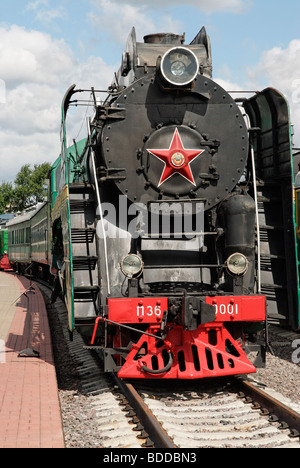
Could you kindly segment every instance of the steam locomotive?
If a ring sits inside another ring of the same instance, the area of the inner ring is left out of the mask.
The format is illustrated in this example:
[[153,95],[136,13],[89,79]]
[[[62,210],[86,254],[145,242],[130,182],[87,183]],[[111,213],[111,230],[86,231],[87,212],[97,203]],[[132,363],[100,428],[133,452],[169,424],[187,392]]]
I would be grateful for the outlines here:
[[[103,101],[97,89],[89,89],[94,115],[88,119],[87,137],[68,148],[66,118],[69,107],[87,102],[80,98],[85,91],[70,87],[62,102],[62,152],[51,169],[49,199],[44,209],[49,211],[48,226],[42,229],[44,248],[40,250],[57,279],[55,288],[61,288],[68,311],[68,322],[70,333],[77,329],[90,337],[90,345],[103,351],[105,371],[117,371],[121,378],[164,379],[193,379],[255,372],[257,366],[264,366],[267,341],[266,316],[266,300],[271,314],[298,328],[298,271],[285,268],[288,258],[297,264],[295,241],[291,228],[293,221],[293,198],[288,191],[292,186],[291,153],[291,136],[287,103],[281,94],[270,88],[238,101],[213,80],[210,38],[203,27],[189,46],[182,34],[156,34],[145,36],[144,43],[137,42],[134,27],[127,42],[121,65]],[[248,353],[254,354],[255,360],[249,361]]]

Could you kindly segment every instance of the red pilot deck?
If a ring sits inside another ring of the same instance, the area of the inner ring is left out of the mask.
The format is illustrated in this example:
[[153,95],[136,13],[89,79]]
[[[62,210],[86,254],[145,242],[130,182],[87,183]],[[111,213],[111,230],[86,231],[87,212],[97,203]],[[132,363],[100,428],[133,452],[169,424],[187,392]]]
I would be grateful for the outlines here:
[[[126,378],[138,378],[193,379],[252,373],[256,372],[256,368],[248,359],[240,340],[234,339],[226,323],[241,322],[265,322],[265,300],[265,296],[234,296],[206,297],[206,305],[213,306],[215,313],[215,319],[207,323],[201,323],[193,329],[167,321],[168,301],[167,297],[117,298],[108,300],[108,318],[99,317],[96,319],[91,343],[93,346],[99,322],[107,322],[116,326],[134,329],[141,335],[137,343],[131,344],[131,348],[125,360],[118,373],[119,377]],[[146,325],[142,330],[136,329],[140,325]],[[165,333],[160,335],[162,325]]]

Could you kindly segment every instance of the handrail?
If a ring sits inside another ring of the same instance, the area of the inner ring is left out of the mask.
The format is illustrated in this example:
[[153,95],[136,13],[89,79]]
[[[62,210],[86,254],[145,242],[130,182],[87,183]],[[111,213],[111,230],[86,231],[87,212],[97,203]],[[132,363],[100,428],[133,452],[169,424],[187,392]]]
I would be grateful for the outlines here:
[[[110,296],[111,289],[110,288],[110,284],[108,264],[108,257],[106,237],[105,233],[104,220],[102,212],[102,206],[99,188],[97,180],[96,166],[95,159],[95,153],[92,146],[90,144],[91,151],[92,167],[95,186],[97,200],[99,211],[99,213],[103,238],[104,248],[105,265],[107,284],[108,296]],[[88,127],[88,131],[89,143],[91,144],[91,133],[90,118],[88,118],[87,121]]]

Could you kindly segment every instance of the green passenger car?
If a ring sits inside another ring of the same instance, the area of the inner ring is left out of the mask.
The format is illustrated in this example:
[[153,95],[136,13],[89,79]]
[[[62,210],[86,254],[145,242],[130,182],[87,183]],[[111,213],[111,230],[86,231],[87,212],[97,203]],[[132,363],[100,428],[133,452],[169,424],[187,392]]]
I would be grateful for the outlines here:
[[0,257],[1,259],[3,255],[8,252],[8,231],[7,229],[4,229],[0,230]]

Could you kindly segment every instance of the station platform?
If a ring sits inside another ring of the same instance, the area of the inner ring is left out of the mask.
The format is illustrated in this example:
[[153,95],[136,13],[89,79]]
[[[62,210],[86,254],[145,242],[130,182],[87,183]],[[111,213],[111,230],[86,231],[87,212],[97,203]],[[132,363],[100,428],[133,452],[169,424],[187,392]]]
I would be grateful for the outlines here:
[[10,272],[0,272],[0,448],[65,448],[56,376],[48,318],[43,296],[37,285],[32,283],[33,290],[28,290],[32,284],[28,279]]

